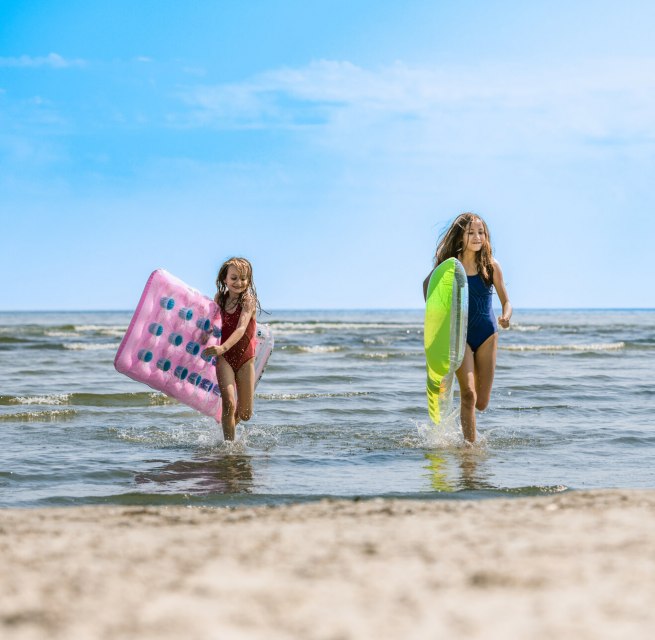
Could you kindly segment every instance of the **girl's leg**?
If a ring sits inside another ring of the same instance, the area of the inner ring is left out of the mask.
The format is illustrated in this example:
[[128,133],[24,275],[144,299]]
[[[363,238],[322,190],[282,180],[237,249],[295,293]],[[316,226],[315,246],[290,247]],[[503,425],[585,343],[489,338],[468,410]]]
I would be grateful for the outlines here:
[[476,438],[476,423],[475,416],[476,394],[476,389],[474,373],[475,365],[474,355],[470,347],[466,344],[464,357],[460,367],[456,373],[460,389],[460,398],[461,408],[460,413],[462,429],[464,437],[467,442],[473,443]]
[[496,364],[496,357],[498,338],[498,333],[494,333],[477,349],[474,355],[474,371],[476,398],[475,407],[480,411],[484,410],[488,406],[491,394]]
[[236,421],[237,423],[241,420],[247,421],[251,418],[253,410],[254,398],[255,374],[254,357],[244,363],[240,368],[236,374],[237,396],[237,400]]
[[221,421],[225,440],[234,440],[236,423],[235,419],[236,403],[236,384],[235,375],[233,369],[222,356],[218,356],[216,366],[216,371],[220,389],[222,402],[222,416]]

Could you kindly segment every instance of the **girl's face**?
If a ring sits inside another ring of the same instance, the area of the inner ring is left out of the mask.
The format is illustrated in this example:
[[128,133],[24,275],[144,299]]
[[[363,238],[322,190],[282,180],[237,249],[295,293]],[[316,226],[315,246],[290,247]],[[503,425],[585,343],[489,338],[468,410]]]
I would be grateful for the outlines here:
[[463,233],[463,244],[464,250],[469,250],[475,252],[480,251],[486,242],[487,239],[484,224],[479,220],[473,220]]
[[249,280],[247,275],[245,272],[241,272],[234,266],[230,265],[224,282],[230,294],[237,296],[244,292],[249,287]]

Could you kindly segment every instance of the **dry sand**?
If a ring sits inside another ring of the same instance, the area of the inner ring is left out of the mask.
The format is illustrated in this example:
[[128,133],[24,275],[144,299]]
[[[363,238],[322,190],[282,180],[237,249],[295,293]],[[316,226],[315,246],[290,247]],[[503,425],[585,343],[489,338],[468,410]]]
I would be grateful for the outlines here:
[[475,501],[332,501],[272,508],[217,509],[174,507],[96,507],[0,511],[0,639],[155,639],[236,638],[361,639],[514,638],[541,639],[655,638],[655,491],[568,492],[548,497]]

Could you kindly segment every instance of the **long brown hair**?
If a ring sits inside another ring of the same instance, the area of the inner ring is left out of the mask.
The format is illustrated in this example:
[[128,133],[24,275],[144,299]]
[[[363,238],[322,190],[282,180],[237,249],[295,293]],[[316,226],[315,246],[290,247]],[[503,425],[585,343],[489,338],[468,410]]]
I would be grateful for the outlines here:
[[243,307],[245,301],[249,298],[254,300],[258,312],[262,312],[257,296],[253,276],[252,264],[246,259],[239,257],[232,257],[223,263],[218,272],[216,281],[217,291],[214,300],[219,307],[224,311],[228,296],[228,291],[225,282],[230,265],[238,271],[239,275],[245,275],[248,281],[248,286],[238,297],[237,304]]
[[485,240],[481,249],[476,254],[476,264],[478,272],[488,287],[493,281],[493,263],[491,239],[487,225],[483,219],[478,215],[470,212],[466,212],[459,215],[439,238],[434,259],[435,267],[450,257],[461,258],[466,246],[467,238],[466,233],[473,222],[479,221],[483,226],[485,233]]

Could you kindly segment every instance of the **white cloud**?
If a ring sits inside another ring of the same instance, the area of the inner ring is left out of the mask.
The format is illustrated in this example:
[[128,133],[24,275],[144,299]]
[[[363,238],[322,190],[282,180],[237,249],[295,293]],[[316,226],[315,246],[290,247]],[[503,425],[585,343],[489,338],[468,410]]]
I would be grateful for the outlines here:
[[428,152],[434,149],[505,153],[529,144],[546,149],[577,145],[652,143],[655,139],[655,59],[586,60],[563,67],[536,68],[526,65],[483,64],[477,67],[412,68],[400,63],[373,71],[346,62],[320,61],[301,68],[273,70],[240,83],[214,86],[199,85],[186,91],[182,98],[192,109],[187,125],[226,128],[307,128],[328,145],[353,147],[356,141],[366,152],[387,149]]
[[87,65],[85,61],[78,59],[67,59],[56,53],[51,53],[46,56],[33,56],[23,55],[19,57],[0,57],[0,67],[21,67],[28,68],[41,67],[60,68],[79,67]]

